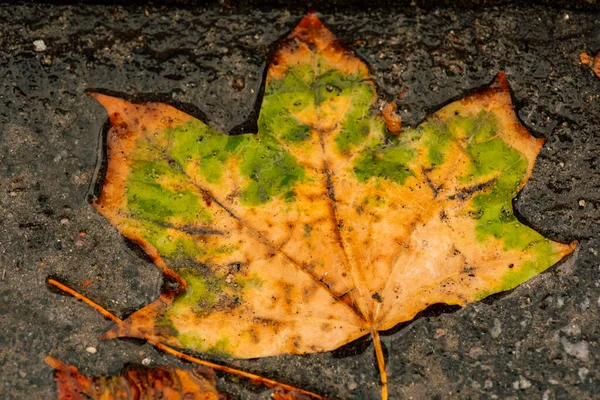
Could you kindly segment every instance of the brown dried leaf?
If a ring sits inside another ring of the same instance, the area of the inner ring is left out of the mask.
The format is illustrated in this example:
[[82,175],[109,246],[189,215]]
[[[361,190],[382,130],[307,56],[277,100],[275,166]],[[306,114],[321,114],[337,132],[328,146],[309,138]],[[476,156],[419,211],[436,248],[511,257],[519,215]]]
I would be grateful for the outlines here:
[[132,365],[126,368],[122,375],[105,377],[88,377],[80,373],[76,366],[68,365],[52,357],[48,356],[45,360],[48,365],[55,369],[55,378],[58,388],[58,395],[57,400],[84,400],[88,399],[99,400],[178,400],[225,400],[227,397],[217,392],[215,385],[215,372],[208,368],[198,367],[193,370],[178,369],[173,367],[159,366],[150,368],[140,365]]

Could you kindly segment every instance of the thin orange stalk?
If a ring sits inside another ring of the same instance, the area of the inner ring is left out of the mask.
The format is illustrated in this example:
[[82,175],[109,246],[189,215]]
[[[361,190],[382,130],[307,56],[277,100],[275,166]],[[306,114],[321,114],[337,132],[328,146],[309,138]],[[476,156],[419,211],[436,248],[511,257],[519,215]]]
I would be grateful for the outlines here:
[[[186,361],[198,364],[220,371],[250,379],[254,383],[261,383],[270,388],[279,387],[287,391],[295,391],[307,395],[316,400],[326,400],[324,397],[309,391],[286,384],[254,374],[214,363],[193,357],[155,340],[145,338],[146,341],[162,351],[175,356]],[[122,323],[121,319],[97,303],[82,294],[67,286],[53,279],[48,279],[47,283],[76,298],[84,302],[88,305],[96,310],[106,318],[111,320],[116,323]]]
[[112,313],[90,299],[71,288],[53,279],[48,279],[47,282],[49,285],[53,286],[85,303],[96,310],[106,318],[111,320],[116,323],[122,322],[122,320]]
[[381,400],[388,400],[388,389],[386,367],[380,337],[378,331],[374,330],[371,333],[375,349],[378,367],[380,372],[381,386]]

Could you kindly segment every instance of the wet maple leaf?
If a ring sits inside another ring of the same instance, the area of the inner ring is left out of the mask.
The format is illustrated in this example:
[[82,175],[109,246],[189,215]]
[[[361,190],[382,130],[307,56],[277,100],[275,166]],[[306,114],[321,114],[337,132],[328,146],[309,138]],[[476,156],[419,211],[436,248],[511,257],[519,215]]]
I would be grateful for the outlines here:
[[108,400],[149,399],[166,399],[225,400],[226,396],[218,393],[215,386],[215,372],[208,368],[198,367],[192,370],[161,366],[150,368],[140,365],[129,365],[121,376],[97,377],[87,377],[79,372],[75,366],[68,365],[52,357],[46,357],[46,363],[55,369],[55,380],[57,384],[58,392],[57,400],[73,400],[96,399]]
[[390,117],[394,109],[386,108],[386,119],[376,107],[375,85],[365,64],[338,42],[313,13],[308,15],[278,47],[268,70],[266,88],[258,122],[258,134],[225,135],[171,106],[157,103],[137,104],[99,94],[92,95],[106,108],[112,125],[108,136],[109,162],[104,188],[94,206],[126,237],[138,243],[166,275],[180,282],[180,289],[163,293],[159,299],[135,313],[106,334],[105,338],[138,337],[182,348],[240,358],[262,357],[287,353],[300,354],[332,350],[366,334],[373,335],[386,398],[385,373],[378,331],[389,329],[435,303],[463,305],[516,286],[543,271],[574,250],[575,244],[565,245],[548,240],[516,219],[511,202],[530,176],[543,140],[532,137],[517,121],[503,74],[486,90],[446,106],[417,127],[398,134],[401,122]]

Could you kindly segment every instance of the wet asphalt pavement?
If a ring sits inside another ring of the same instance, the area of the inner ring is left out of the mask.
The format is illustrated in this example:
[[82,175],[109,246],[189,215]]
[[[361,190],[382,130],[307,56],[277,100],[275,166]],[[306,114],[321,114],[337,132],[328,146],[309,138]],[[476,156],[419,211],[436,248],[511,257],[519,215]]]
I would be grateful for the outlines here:
[[[251,8],[225,4],[207,7],[178,7],[83,5],[0,5],[0,399],[51,399],[56,395],[51,370],[42,360],[47,354],[76,365],[89,375],[116,374],[128,362],[186,366],[146,344],[129,340],[98,341],[97,337],[113,325],[83,303],[49,290],[45,280],[51,275],[86,294],[119,316],[125,316],[156,298],[163,282],[158,270],[89,205],[101,182],[106,113],[84,92],[94,89],[128,98],[168,102],[226,132],[253,118],[265,66],[277,40],[286,35],[302,17],[305,8]],[[547,7],[422,8],[405,6],[362,10],[330,7],[316,10],[327,25],[368,63],[383,98],[396,100],[404,124],[413,126],[443,105],[490,83],[500,69],[506,72],[518,116],[531,134],[548,139],[537,161],[533,175],[514,205],[521,220],[556,241],[580,241],[579,249],[572,257],[509,293],[495,296],[460,310],[439,306],[386,334],[391,399],[600,399],[600,79],[578,61],[580,51],[600,51],[600,12]],[[335,352],[302,356],[285,356],[254,360],[219,360],[231,365],[302,387],[336,399],[378,399],[378,374],[369,340],[360,340]],[[270,390],[219,373],[218,388],[235,399],[269,399]]]

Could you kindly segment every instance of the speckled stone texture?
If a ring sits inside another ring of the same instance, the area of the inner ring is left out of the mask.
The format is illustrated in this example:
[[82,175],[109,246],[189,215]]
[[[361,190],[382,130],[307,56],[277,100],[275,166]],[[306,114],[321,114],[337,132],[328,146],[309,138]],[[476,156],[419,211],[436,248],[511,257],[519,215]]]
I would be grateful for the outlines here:
[[[101,107],[84,93],[91,88],[133,99],[151,99],[168,102],[200,118],[219,130],[228,131],[253,117],[267,60],[278,39],[287,34],[303,15],[305,8],[240,7],[226,2],[209,8],[87,5],[0,5],[0,399],[51,399],[56,394],[51,369],[42,362],[46,354],[77,365],[83,373],[92,375],[115,374],[129,361],[186,366],[142,342],[124,340],[98,341],[97,337],[113,325],[84,304],[47,288],[46,279],[51,275],[76,288],[120,316],[125,316],[157,297],[163,281],[157,269],[88,204],[100,184],[107,116]],[[591,399],[600,397],[600,170],[600,81],[587,66],[578,65],[579,52],[600,50],[600,12],[592,10],[566,10],[536,6],[527,7],[421,8],[409,5],[361,10],[348,7],[323,7],[316,10],[328,26],[369,64],[383,98],[396,100],[404,124],[414,126],[434,110],[491,82],[499,69],[506,72],[518,116],[533,135],[548,139],[539,157],[533,175],[514,205],[521,220],[556,241],[580,240],[579,250],[565,261],[513,291],[461,309],[436,306],[382,338],[387,348],[391,399]],[[379,386],[372,347],[366,338],[332,353],[222,362],[312,390],[334,399],[378,399]],[[229,376],[219,375],[218,387],[235,399],[268,399],[271,391]]]

